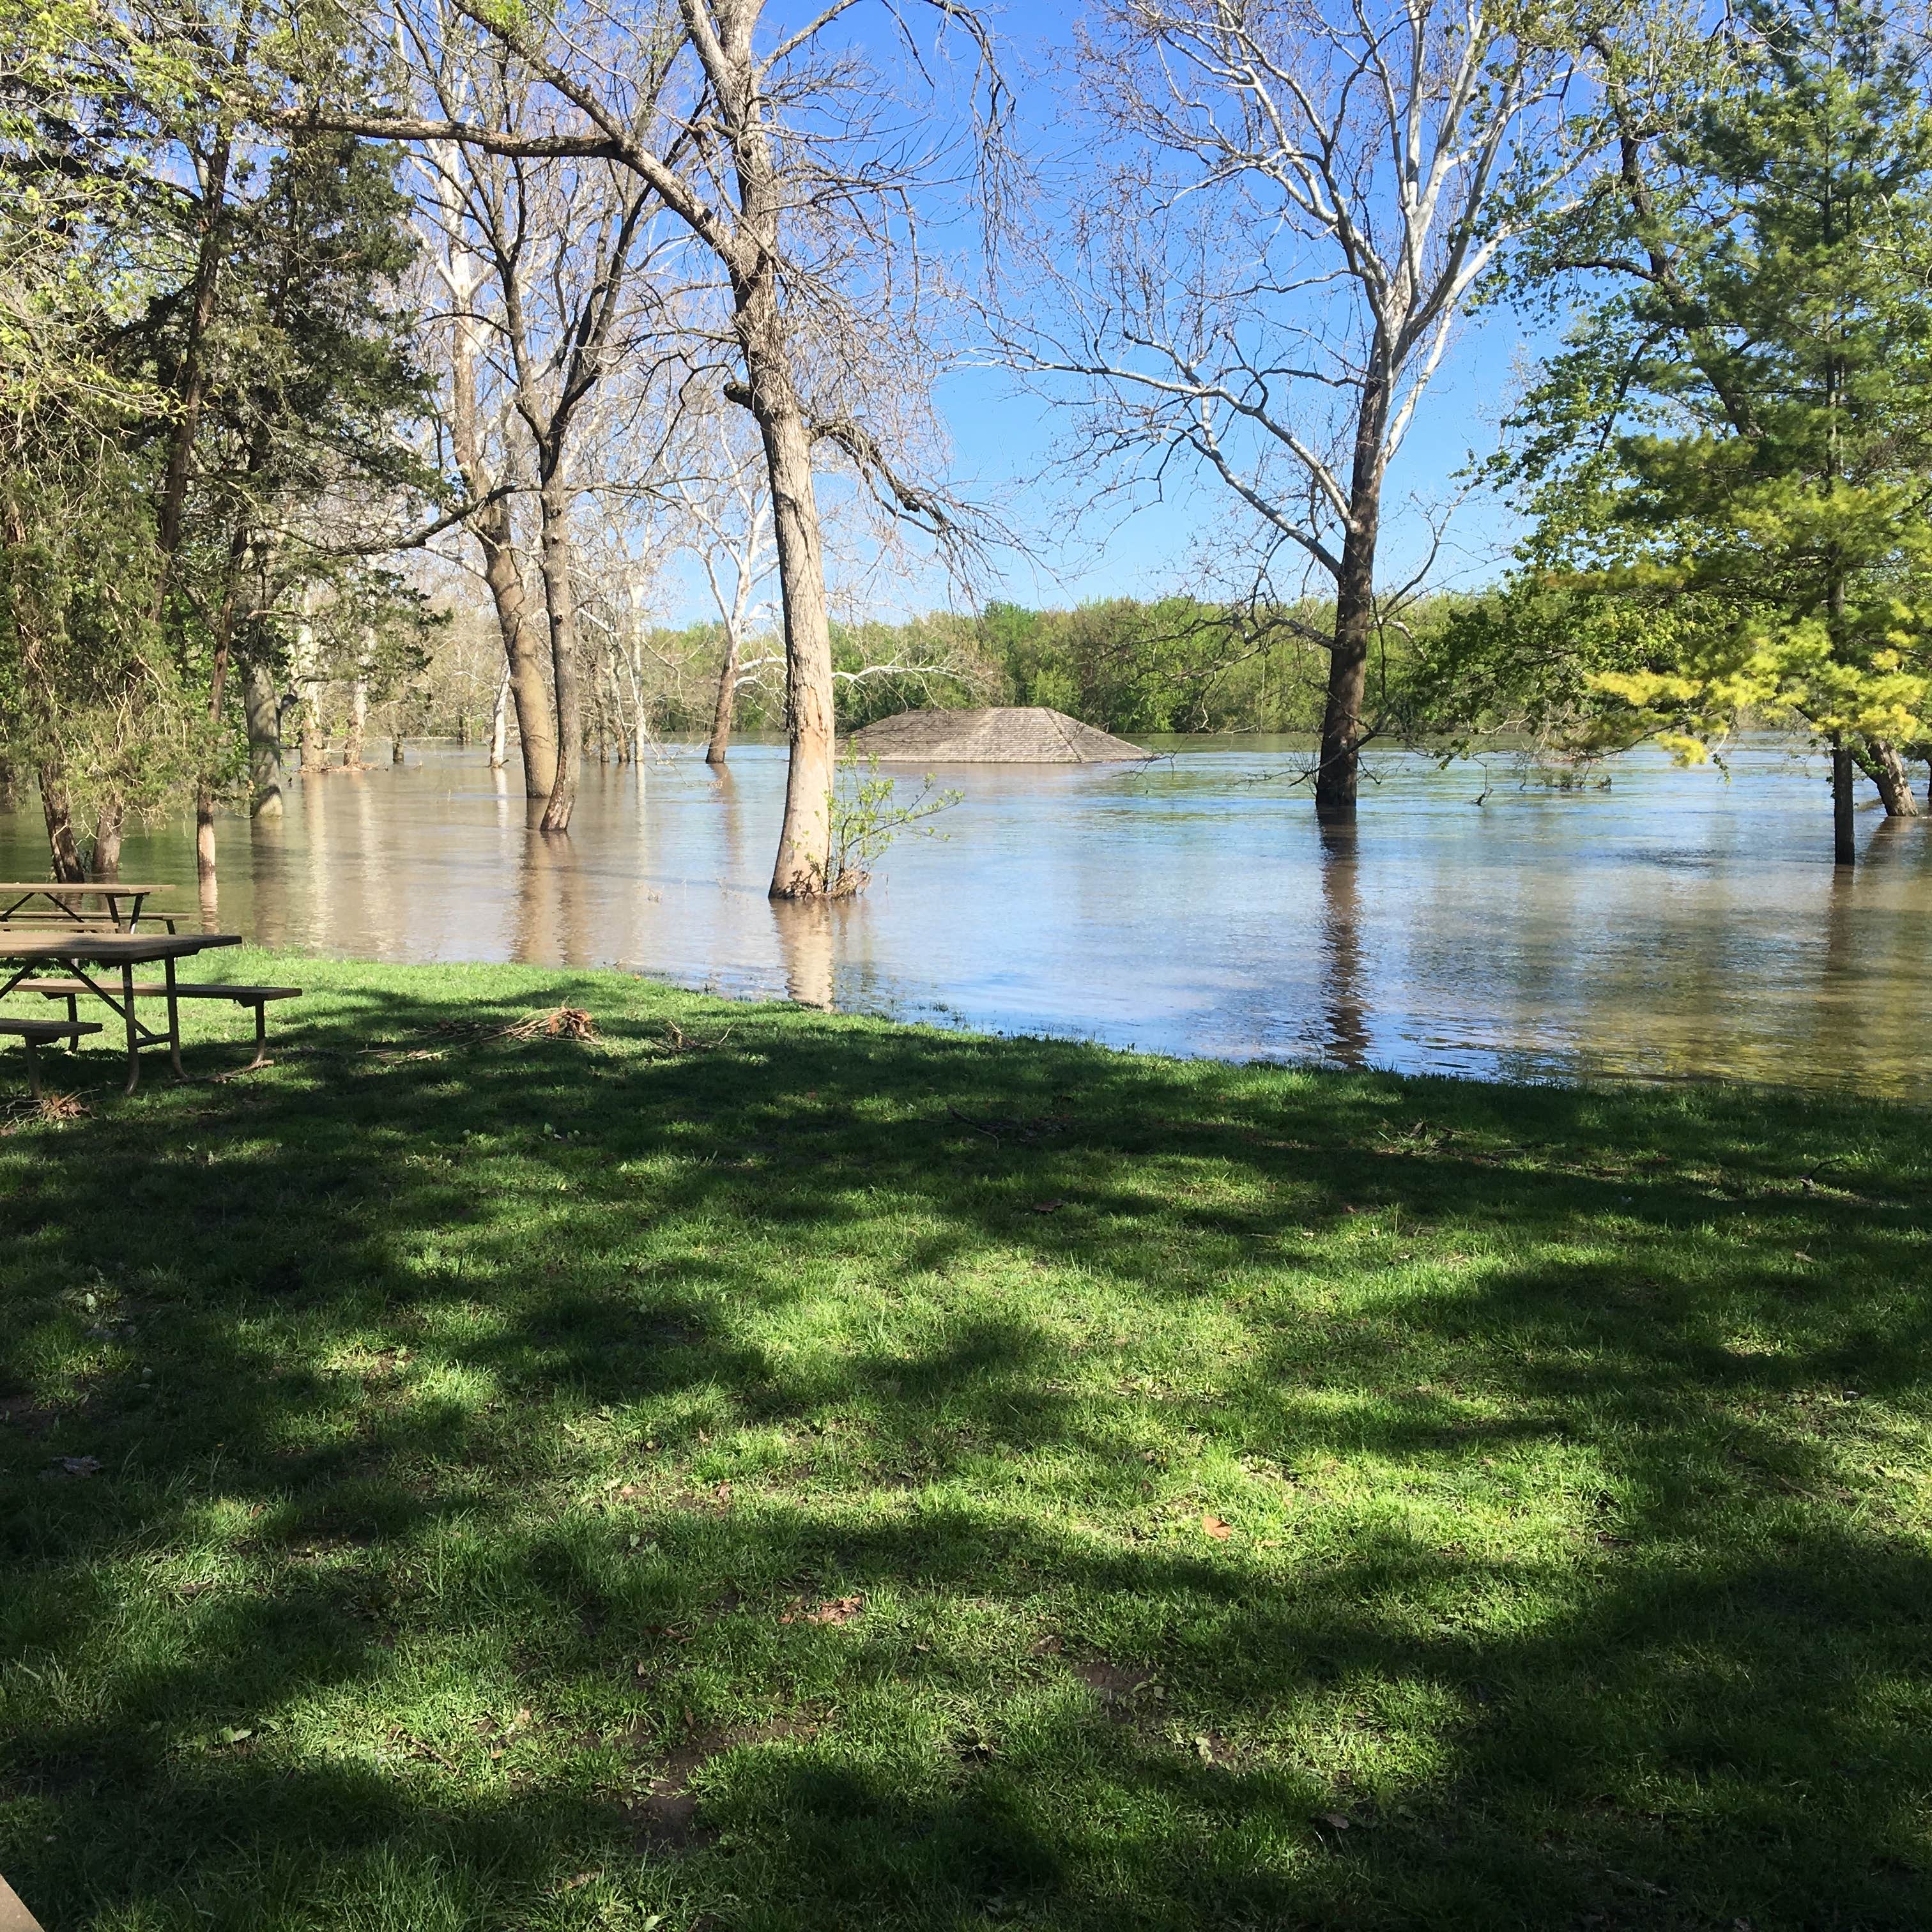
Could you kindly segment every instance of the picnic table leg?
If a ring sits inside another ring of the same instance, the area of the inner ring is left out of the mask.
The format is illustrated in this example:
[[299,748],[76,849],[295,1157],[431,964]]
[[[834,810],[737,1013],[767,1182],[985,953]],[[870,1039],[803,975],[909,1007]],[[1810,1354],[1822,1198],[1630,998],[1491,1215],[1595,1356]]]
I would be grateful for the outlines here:
[[128,1072],[124,1093],[131,1096],[138,1089],[140,1070],[138,1054],[137,1023],[136,1020],[133,964],[130,962],[123,964],[122,978]]
[[35,1044],[31,1039],[23,1039],[22,1042],[26,1053],[30,1098],[36,1103],[40,1102],[42,1096]]
[[[70,1026],[78,1026],[76,996],[70,993],[65,997]],[[68,1045],[70,1053],[77,1054],[79,1050],[79,1035],[77,1032],[70,1036]]]
[[173,1072],[178,1079],[185,1078],[181,1058],[178,1002],[175,959],[170,956],[164,962],[167,1005],[170,1054]]

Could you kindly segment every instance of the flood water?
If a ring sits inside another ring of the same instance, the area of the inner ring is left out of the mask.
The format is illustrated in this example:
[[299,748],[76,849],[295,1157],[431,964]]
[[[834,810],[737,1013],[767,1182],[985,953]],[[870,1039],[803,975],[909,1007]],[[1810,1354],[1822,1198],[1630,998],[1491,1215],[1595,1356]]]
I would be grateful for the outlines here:
[[[1920,1096],[1932,994],[1932,825],[1860,815],[1862,864],[1850,878],[1832,867],[1823,763],[1773,741],[1748,747],[1726,778],[1641,753],[1616,762],[1607,790],[1519,789],[1513,767],[1381,758],[1352,834],[1324,833],[1291,777],[1303,754],[1279,740],[1168,740],[1149,767],[956,766],[938,775],[965,797],[940,821],[950,837],[896,845],[862,898],[826,908],[772,905],[764,896],[783,796],[782,747],[744,745],[721,782],[686,746],[637,769],[591,767],[570,838],[547,841],[481,753],[410,747],[406,766],[292,783],[280,824],[222,823],[220,926],[264,944],[352,957],[621,966],[697,987],[1007,1032],[1047,1032],[1184,1054],[1300,1059],[1504,1078],[1711,1076]],[[180,882],[177,908],[194,916],[192,829],[182,824],[130,836],[123,874]],[[47,869],[37,813],[0,817],[0,870],[31,878]]]

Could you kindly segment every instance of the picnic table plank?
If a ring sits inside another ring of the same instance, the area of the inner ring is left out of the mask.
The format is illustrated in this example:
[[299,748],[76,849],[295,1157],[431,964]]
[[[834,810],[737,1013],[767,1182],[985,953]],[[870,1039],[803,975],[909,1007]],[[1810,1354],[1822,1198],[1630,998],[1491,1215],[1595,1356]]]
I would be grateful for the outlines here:
[[0,893],[46,893],[75,896],[145,896],[173,890],[165,884],[104,880],[75,884],[56,880],[0,881]]
[[[201,952],[242,944],[239,934],[141,934],[76,930],[64,937],[26,938],[0,926],[0,962],[16,968],[0,990],[1,998],[28,980],[36,965],[59,964],[70,966],[125,1023],[128,1069],[126,1094],[134,1094],[140,1080],[139,1048],[142,1043],[166,1042],[176,1077],[185,1078],[180,1060],[178,1005],[175,980],[176,962]],[[164,1036],[137,1020],[133,976],[136,965],[162,963],[166,979],[167,1032]],[[83,970],[88,965],[119,968],[122,997],[118,1001]]]
[[[116,880],[71,884],[56,880],[0,882],[0,928],[20,922],[87,926],[100,919],[130,932],[140,924],[147,898],[171,890],[161,884]],[[104,910],[89,913],[83,903],[90,900],[105,902]],[[24,910],[34,899],[45,900],[50,910]],[[158,916],[172,934],[174,924],[164,914]]]
[[63,936],[28,937],[0,930],[0,959],[57,960],[65,956],[77,961],[116,964],[148,964],[191,956],[201,951],[242,944],[238,934],[142,934],[98,930],[83,931]]

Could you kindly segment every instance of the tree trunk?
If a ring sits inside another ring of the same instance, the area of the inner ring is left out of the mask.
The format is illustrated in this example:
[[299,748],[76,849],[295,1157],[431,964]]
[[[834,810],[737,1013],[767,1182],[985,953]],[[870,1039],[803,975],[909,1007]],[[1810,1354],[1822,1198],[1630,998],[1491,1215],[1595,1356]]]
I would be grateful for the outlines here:
[[242,666],[242,685],[250,766],[251,816],[260,818],[280,818],[284,812],[284,799],[280,785],[281,761],[279,694],[274,679],[266,667],[250,662]]
[[56,764],[41,763],[38,774],[55,879],[67,884],[79,884],[86,880],[86,872],[73,829],[71,807],[64,776]]
[[111,880],[118,877],[124,820],[124,806],[118,798],[111,798],[103,806],[97,819],[92,857],[92,872],[96,879]]
[[346,770],[361,770],[363,767],[362,751],[368,713],[368,690],[366,680],[358,676],[352,682],[350,713],[340,760],[341,768]]
[[[207,340],[214,321],[224,231],[223,218],[232,154],[232,131],[224,114],[218,124],[203,178],[200,236],[178,384],[178,404],[160,494],[156,541],[164,562],[156,585],[154,614],[158,618],[168,590],[173,561],[178,550],[194,452],[209,380]],[[245,34],[236,42],[238,61],[246,44]]]
[[747,352],[753,407],[759,422],[771,479],[775,534],[787,654],[787,706],[790,752],[784,818],[770,892],[776,898],[812,897],[825,891],[830,847],[830,812],[836,757],[832,668],[820,526],[812,473],[809,431],[781,345]]
[[[537,638],[530,622],[522,577],[509,537],[509,515],[506,504],[492,506],[501,516],[487,512],[478,520],[478,536],[484,551],[484,569],[502,634],[528,796],[550,796],[556,782],[558,753],[551,696],[544,676]],[[501,526],[496,535],[485,534],[492,523]]]
[[1375,576],[1388,418],[1386,377],[1372,374],[1365,382],[1358,412],[1351,488],[1349,526],[1345,535],[1336,583],[1336,609],[1315,791],[1317,818],[1336,824],[1352,821],[1357,810],[1360,750],[1368,665],[1375,629]]
[[403,766],[405,762],[404,737],[399,731],[392,736],[392,764],[394,766]]
[[214,794],[205,782],[197,787],[196,842],[198,894],[205,926],[211,930],[218,903],[218,891]]
[[1881,738],[1867,738],[1858,748],[1857,763],[1877,788],[1888,818],[1919,817],[1920,808],[1911,790],[1904,758],[1898,747]]
[[493,770],[502,770],[506,764],[508,717],[510,680],[507,666],[498,686],[493,709],[490,737],[490,768]]
[[726,259],[732,286],[734,330],[744,362],[747,386],[740,397],[758,424],[766,460],[784,630],[790,754],[784,817],[769,892],[776,898],[814,897],[826,890],[836,752],[832,668],[820,523],[812,472],[811,434],[793,370],[788,321],[778,302],[779,229],[789,185],[782,182],[751,34],[760,9],[736,8],[704,56],[717,92],[740,190],[740,212]]
[[734,718],[740,644],[735,626],[729,629],[726,657],[718,682],[712,730],[706,756],[706,763],[715,766],[726,764]]
[[1856,863],[1854,784],[1855,768],[1851,749],[1840,734],[1832,736],[1832,771],[1834,815],[1834,864],[1849,867]]
[[313,680],[304,682],[302,700],[300,739],[300,768],[304,775],[322,773],[327,768],[326,736],[322,728],[319,684]]
[[[514,524],[508,499],[489,502],[470,519],[470,526],[482,550],[484,575],[496,611],[517,718],[527,796],[550,798],[557,776],[557,746],[550,697],[543,676],[539,644],[530,621],[524,584],[515,551]],[[494,484],[482,453],[476,389],[478,324],[472,316],[460,321],[452,368],[452,441],[458,466],[472,500],[488,496]]]
[[554,780],[539,828],[545,832],[567,832],[577,792],[584,736],[582,704],[578,680],[572,570],[573,560],[568,519],[568,494],[560,455],[545,479],[539,496],[542,526],[540,560],[550,635],[554,688],[556,698],[556,758]]
[[[240,566],[245,552],[245,540],[238,530],[232,548],[228,581],[215,628],[215,641],[211,670],[208,711],[212,739],[218,734],[224,706],[235,616],[240,587]],[[197,877],[205,928],[213,929],[217,898],[217,857],[214,824],[214,794],[212,780],[205,771],[196,786],[196,847]]]

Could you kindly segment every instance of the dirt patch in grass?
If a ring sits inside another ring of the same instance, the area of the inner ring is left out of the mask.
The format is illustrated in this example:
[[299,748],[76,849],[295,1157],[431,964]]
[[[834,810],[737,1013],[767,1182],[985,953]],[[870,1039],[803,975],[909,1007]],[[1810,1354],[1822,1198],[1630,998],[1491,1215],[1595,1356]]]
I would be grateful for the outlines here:
[[701,1794],[696,1787],[710,1766],[734,1750],[812,1736],[817,1727],[803,1719],[786,1719],[754,1726],[729,1726],[698,1732],[658,1758],[646,1789],[623,1808],[639,1850],[676,1855],[714,1841],[718,1832],[700,1817]]
[[1096,1693],[1103,1708],[1114,1719],[1125,1722],[1132,1718],[1142,1694],[1154,1682],[1155,1673],[1138,1667],[1119,1666],[1102,1658],[1076,1662],[1073,1666],[1074,1674]]
[[14,1430],[26,1436],[40,1436],[52,1430],[58,1418],[58,1412],[26,1394],[0,1397],[0,1426]]

